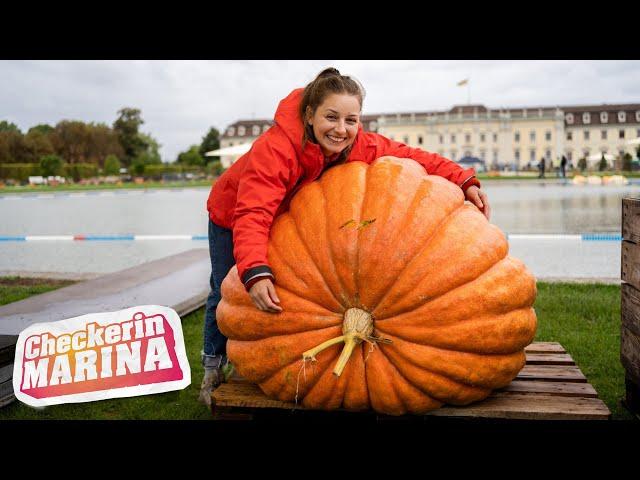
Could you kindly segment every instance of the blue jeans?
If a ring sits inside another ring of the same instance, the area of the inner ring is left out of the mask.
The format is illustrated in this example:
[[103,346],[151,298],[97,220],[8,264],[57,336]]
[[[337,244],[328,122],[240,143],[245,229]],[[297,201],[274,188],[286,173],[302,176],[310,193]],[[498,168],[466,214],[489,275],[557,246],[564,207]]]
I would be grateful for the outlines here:
[[219,330],[216,319],[216,308],[221,299],[221,284],[228,272],[234,266],[232,231],[221,227],[215,224],[209,219],[208,230],[209,247],[212,271],[210,277],[210,283],[211,291],[207,299],[204,326],[204,334],[203,365],[207,365],[208,357],[226,354],[226,346],[227,338]]

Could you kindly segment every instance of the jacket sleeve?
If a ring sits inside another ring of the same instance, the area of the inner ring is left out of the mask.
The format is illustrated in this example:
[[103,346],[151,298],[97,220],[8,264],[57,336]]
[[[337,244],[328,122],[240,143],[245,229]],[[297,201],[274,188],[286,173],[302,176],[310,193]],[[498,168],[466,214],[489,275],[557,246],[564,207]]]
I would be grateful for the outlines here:
[[374,134],[376,138],[376,145],[377,147],[376,158],[386,155],[394,156],[402,158],[410,158],[418,162],[424,167],[428,174],[441,176],[461,187],[464,192],[472,185],[480,186],[480,182],[475,176],[474,168],[464,169],[454,162],[435,153],[428,152],[418,148],[412,148],[399,142],[396,142],[378,134]]
[[286,195],[295,166],[295,153],[268,141],[269,135],[257,139],[249,153],[248,161],[240,177],[233,222],[234,256],[238,270],[239,277],[248,291],[255,282],[266,277],[276,281],[267,259],[268,238],[275,214]]

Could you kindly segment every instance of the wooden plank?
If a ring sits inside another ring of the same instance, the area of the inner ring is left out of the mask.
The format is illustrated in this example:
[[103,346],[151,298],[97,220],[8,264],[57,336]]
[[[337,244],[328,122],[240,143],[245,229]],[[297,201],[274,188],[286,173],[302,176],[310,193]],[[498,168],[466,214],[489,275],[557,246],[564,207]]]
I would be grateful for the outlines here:
[[[457,407],[446,406],[428,413],[426,415],[464,417],[506,418],[515,419],[545,419],[584,420],[607,419],[611,413],[602,401],[592,396],[592,392],[585,392],[590,396],[560,395],[556,393],[544,394],[539,394],[497,391],[485,400],[470,405]],[[234,412],[233,407],[244,407],[247,414],[256,409],[274,409],[306,410],[300,405],[296,406],[294,402],[284,402],[267,398],[255,384],[224,384],[214,391],[215,404],[214,409],[223,419],[225,414]]]
[[576,397],[597,398],[597,393],[595,389],[591,384],[587,383],[555,382],[546,381],[518,380],[514,380],[508,386],[498,390],[494,393],[503,393],[507,394],[514,393],[519,393],[540,394]]
[[261,408],[281,408],[288,409],[303,408],[300,406],[296,407],[295,402],[285,402],[267,397],[256,384],[250,383],[225,383],[216,388],[212,395],[212,408],[217,409],[220,407],[238,407]]
[[624,325],[621,328],[621,338],[620,359],[628,377],[637,384],[640,385],[640,336],[633,332]]
[[542,354],[526,353],[526,365],[575,365],[575,362],[569,354]]
[[570,397],[551,395],[503,394],[491,396],[483,401],[468,406],[460,407],[446,406],[426,414],[433,416],[460,417],[474,417],[504,419],[566,420],[609,420],[611,413],[603,401],[595,398]]
[[625,240],[622,242],[621,255],[621,279],[633,285],[636,289],[640,290],[640,245]]
[[640,199],[636,198],[623,198],[622,203],[622,235],[623,239],[640,245]]
[[623,283],[621,286],[621,313],[622,325],[624,326],[637,335],[640,335],[640,291],[628,283]]
[[586,378],[577,366],[549,365],[526,365],[519,373],[516,378],[519,380],[535,380],[550,381],[573,382],[587,382]]
[[556,342],[533,342],[533,343],[525,347],[525,353],[566,353],[566,352],[562,345]]

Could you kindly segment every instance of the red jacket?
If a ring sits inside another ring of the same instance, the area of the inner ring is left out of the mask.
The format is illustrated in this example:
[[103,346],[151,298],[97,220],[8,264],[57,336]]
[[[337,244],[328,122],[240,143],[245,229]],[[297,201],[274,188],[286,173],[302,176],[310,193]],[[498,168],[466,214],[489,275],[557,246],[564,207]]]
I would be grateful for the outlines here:
[[[266,276],[274,279],[267,260],[267,246],[271,226],[275,217],[287,210],[291,197],[300,187],[317,179],[325,166],[325,158],[318,144],[308,142],[302,147],[303,125],[298,113],[303,89],[296,89],[280,102],[275,115],[275,125],[253,142],[251,150],[241,157],[223,174],[213,186],[207,201],[207,208],[210,218],[215,224],[233,231],[234,253],[239,275],[247,290],[258,280]],[[388,155],[413,159],[423,165],[429,174],[442,176],[465,189],[472,185],[480,186],[473,169],[463,169],[455,163],[441,156],[399,143],[372,132],[364,132],[360,126],[350,153],[346,161],[363,161],[370,164],[379,157]]]

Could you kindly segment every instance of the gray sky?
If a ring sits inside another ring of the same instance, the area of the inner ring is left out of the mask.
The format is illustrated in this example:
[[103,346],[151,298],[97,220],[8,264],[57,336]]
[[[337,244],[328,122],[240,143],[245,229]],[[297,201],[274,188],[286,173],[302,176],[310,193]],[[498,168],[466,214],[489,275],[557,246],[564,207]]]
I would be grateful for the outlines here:
[[0,119],[16,123],[25,133],[31,126],[41,123],[55,124],[62,119],[112,124],[120,107],[140,108],[145,122],[141,129],[160,141],[163,161],[174,161],[178,153],[199,142],[212,125],[222,131],[231,123],[239,119],[272,118],[278,102],[294,88],[303,86],[325,67],[334,66],[343,73],[355,76],[367,90],[363,113],[386,113],[408,111],[442,110],[467,102],[467,87],[457,87],[456,82],[470,77],[470,103],[481,103],[490,108],[615,103],[640,103],[640,61],[439,61],[338,61],[332,60],[294,61],[140,61],[136,60],[108,61],[0,61]]

